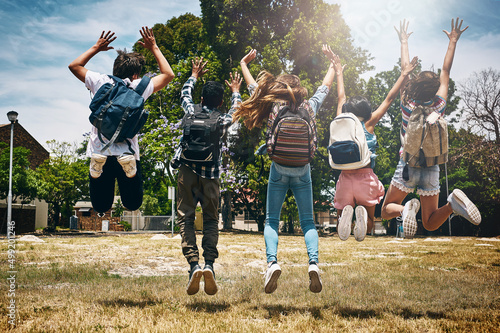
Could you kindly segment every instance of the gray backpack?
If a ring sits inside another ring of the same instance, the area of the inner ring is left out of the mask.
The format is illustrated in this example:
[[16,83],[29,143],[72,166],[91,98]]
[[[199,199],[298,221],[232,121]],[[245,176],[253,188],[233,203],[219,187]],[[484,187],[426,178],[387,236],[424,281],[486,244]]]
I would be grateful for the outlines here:
[[410,167],[429,167],[434,165],[445,164],[448,160],[448,133],[446,120],[441,117],[433,124],[426,123],[426,118],[432,111],[428,107],[420,105],[411,113],[408,123],[405,136],[401,135],[401,141],[403,148],[403,159]]

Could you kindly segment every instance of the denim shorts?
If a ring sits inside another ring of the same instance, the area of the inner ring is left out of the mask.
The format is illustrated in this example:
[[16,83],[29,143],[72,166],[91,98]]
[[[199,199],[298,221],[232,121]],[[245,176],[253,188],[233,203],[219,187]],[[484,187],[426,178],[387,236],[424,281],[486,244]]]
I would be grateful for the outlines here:
[[411,194],[417,188],[417,194],[423,196],[431,196],[438,195],[440,191],[439,176],[440,169],[438,165],[427,167],[417,168],[419,167],[408,167],[409,180],[403,180],[403,170],[406,164],[401,158],[398,164],[396,170],[392,179],[391,184],[400,190]]

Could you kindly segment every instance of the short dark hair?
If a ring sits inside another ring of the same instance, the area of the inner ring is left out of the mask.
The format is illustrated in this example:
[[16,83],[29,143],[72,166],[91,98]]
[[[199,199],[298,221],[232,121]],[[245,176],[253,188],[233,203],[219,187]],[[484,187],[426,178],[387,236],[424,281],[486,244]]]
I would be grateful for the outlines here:
[[216,107],[220,106],[223,100],[224,87],[221,83],[213,81],[209,81],[204,84],[202,91],[203,105],[210,107]]
[[113,71],[113,75],[118,77],[122,79],[129,78],[131,81],[134,75],[140,75],[143,67],[145,63],[145,59],[143,55],[137,52],[131,52],[127,53],[126,50],[117,50],[118,55],[114,62]]
[[367,121],[371,118],[372,108],[370,103],[365,97],[361,96],[356,96],[349,99],[342,107],[342,112],[349,112],[355,114],[358,118],[362,118],[363,121]]

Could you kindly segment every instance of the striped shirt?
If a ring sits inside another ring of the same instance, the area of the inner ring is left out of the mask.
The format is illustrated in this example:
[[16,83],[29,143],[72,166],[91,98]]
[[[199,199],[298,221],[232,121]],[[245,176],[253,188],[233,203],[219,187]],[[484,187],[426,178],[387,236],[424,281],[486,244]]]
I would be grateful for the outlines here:
[[[171,164],[173,168],[179,168],[181,164],[183,164],[192,170],[198,175],[204,178],[213,179],[219,178],[219,169],[222,158],[222,138],[224,137],[232,123],[232,115],[241,102],[242,100],[239,92],[234,92],[231,97],[231,107],[228,113],[220,115],[220,123],[222,130],[220,145],[221,149],[219,161],[213,166],[208,167],[194,163],[189,163],[181,162],[180,159],[182,152],[182,145],[180,144],[174,155]],[[195,77],[191,76],[184,85],[181,92],[181,105],[185,113],[194,113],[194,103],[192,99],[192,92],[197,81]],[[203,110],[207,112],[212,112],[213,109],[203,105]]]
[[[402,121],[401,132],[401,142],[403,142],[403,137],[405,136],[408,122],[413,111],[419,106],[425,106],[431,112],[437,112],[442,118],[445,112],[446,106],[446,100],[440,96],[436,95],[432,100],[424,103],[422,103],[413,99],[409,99],[405,101],[401,100]],[[400,157],[404,148],[401,146],[400,153]]]

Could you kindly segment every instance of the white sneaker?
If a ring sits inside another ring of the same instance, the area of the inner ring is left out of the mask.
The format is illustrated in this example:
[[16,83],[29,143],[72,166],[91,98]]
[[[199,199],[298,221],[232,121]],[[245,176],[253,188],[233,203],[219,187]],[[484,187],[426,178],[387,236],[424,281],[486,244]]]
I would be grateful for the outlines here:
[[281,275],[281,271],[280,267],[276,261],[275,261],[268,263],[268,267],[265,273],[265,293],[273,293],[277,288],[277,281],[280,275]]
[[416,233],[417,229],[417,224],[416,215],[420,207],[420,203],[418,199],[414,198],[407,202],[404,207],[402,214],[403,229],[404,237],[409,239],[413,238]]
[[351,232],[351,228],[353,212],[353,207],[349,205],[346,205],[343,210],[337,227],[339,238],[344,241],[347,240]]
[[91,157],[90,166],[90,174],[92,178],[99,178],[103,171],[102,170],[105,163],[107,159],[107,156],[101,155],[102,154],[93,153]]
[[122,167],[125,173],[128,178],[133,178],[136,174],[137,170],[136,165],[136,161],[134,155],[125,155],[118,158],[118,161]]
[[320,276],[320,272],[319,268],[315,262],[313,262],[309,264],[308,275],[309,273],[310,283],[309,288],[311,292],[317,293],[321,292],[322,288],[322,282]]
[[367,212],[364,206],[357,206],[355,210],[355,218],[356,216],[355,222],[354,231],[353,229],[354,238],[359,242],[363,241],[366,235],[367,231]]
[[468,220],[475,225],[479,225],[481,222],[481,214],[477,208],[470,200],[465,194],[464,192],[456,188],[449,196],[447,200],[450,202],[452,208],[454,213],[458,215],[462,216]]

